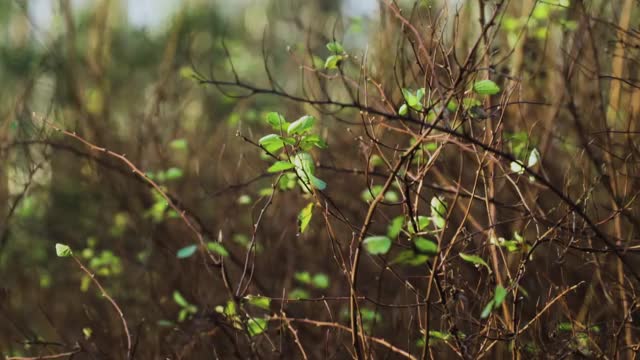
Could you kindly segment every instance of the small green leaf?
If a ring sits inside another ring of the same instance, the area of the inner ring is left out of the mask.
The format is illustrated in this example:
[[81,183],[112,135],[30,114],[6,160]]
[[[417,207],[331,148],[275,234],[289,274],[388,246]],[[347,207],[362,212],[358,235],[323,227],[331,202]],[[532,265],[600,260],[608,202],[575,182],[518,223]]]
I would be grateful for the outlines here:
[[183,177],[183,172],[180,168],[172,167],[165,171],[165,176],[167,180],[174,180]]
[[297,272],[294,274],[294,278],[298,281],[305,284],[310,284],[312,280],[310,273],[306,271],[302,272]]
[[314,203],[310,203],[302,209],[298,216],[299,230],[300,233],[304,233],[308,226],[311,220]]
[[506,289],[500,285],[497,285],[496,289],[495,290],[494,297],[493,299],[495,303],[495,307],[496,307],[500,306],[508,294]]
[[273,153],[285,146],[282,139],[279,135],[275,134],[269,134],[259,139],[259,143],[268,153]]
[[408,112],[408,107],[406,103],[400,107],[398,111],[399,115],[404,116],[406,116]]
[[476,255],[471,255],[463,253],[459,253],[460,257],[465,261],[473,264],[477,266],[483,266],[485,267],[491,272],[489,265],[480,257]]
[[416,266],[423,264],[429,259],[429,256],[421,254],[417,254],[412,250],[404,250],[399,253],[391,262],[390,264],[405,264],[409,265]]
[[511,171],[517,173],[521,175],[525,172],[525,168],[521,161],[514,161],[510,163],[510,167]]
[[285,120],[284,116],[276,112],[269,112],[266,117],[267,122],[274,130],[279,131],[283,131],[287,129],[289,125],[289,123]]
[[335,69],[337,69],[339,64],[343,58],[343,56],[341,55],[332,55],[328,57],[327,58],[324,64],[324,68],[328,70]]
[[260,296],[249,295],[244,298],[247,299],[249,304],[263,309],[268,310],[270,309],[270,305],[271,299],[267,297],[261,296]]
[[416,237],[413,241],[414,244],[418,252],[422,254],[433,255],[437,254],[438,250],[438,245],[434,242],[426,239],[422,237]]
[[72,256],[72,251],[70,247],[68,245],[60,243],[56,243],[55,245],[56,253],[58,257],[67,257]]
[[340,42],[334,41],[327,43],[326,48],[333,53],[337,54],[341,54],[344,53],[344,49]]
[[326,189],[327,183],[322,180],[312,175],[310,175],[311,185],[312,183],[313,187],[321,191]]
[[306,290],[297,288],[295,289],[289,293],[288,298],[291,299],[295,300],[306,299],[310,299],[311,297],[309,293]]
[[267,328],[267,320],[263,318],[251,318],[247,323],[247,329],[249,333],[250,336],[256,336],[264,332]]
[[527,166],[528,167],[532,167],[536,165],[539,161],[540,157],[540,154],[538,150],[534,148],[529,155]]
[[364,239],[363,244],[368,252],[373,255],[386,254],[390,250],[392,242],[387,236],[371,236]]
[[481,314],[481,318],[484,319],[485,319],[489,316],[491,312],[494,308],[495,301],[493,300],[491,300],[483,309]]
[[291,169],[295,167],[295,165],[288,161],[277,161],[266,170],[270,173],[273,173],[287,170]]
[[490,80],[480,80],[482,81],[475,82],[473,86],[473,89],[477,94],[482,95],[493,95],[499,93],[501,89],[500,88],[496,83]]
[[208,242],[207,244],[207,248],[211,251],[221,256],[225,257],[229,256],[229,254],[225,247],[220,243],[218,242]]
[[411,90],[403,88],[402,90],[403,96],[406,102],[409,107],[414,108],[418,104],[420,100],[411,92]]
[[195,253],[197,249],[197,245],[191,245],[182,248],[177,251],[177,258],[181,259],[190,257],[191,256]]
[[179,138],[181,139],[176,139],[170,142],[169,144],[170,148],[174,149],[175,150],[183,150],[187,149],[187,144],[188,146],[187,140],[183,138]]
[[252,200],[250,196],[245,194],[239,196],[237,200],[238,204],[242,205],[246,205],[250,204]]
[[183,296],[177,290],[173,292],[173,296],[174,302],[180,306],[181,307],[185,308],[189,306],[189,304]]
[[387,231],[387,236],[392,239],[396,238],[400,233],[404,224],[404,220],[405,220],[404,216],[396,216],[391,222],[388,226]]
[[430,207],[431,205],[431,218],[437,228],[442,230],[445,226],[445,218],[447,210],[446,204],[443,198],[434,196],[431,200]]
[[421,231],[428,227],[431,222],[430,218],[425,216],[418,216],[416,220],[418,231]]
[[315,123],[316,119],[312,116],[306,115],[300,118],[289,125],[287,131],[288,135],[298,134],[302,134],[308,131],[312,128]]
[[449,333],[444,333],[439,331],[431,330],[430,330],[428,334],[429,334],[429,338],[436,340],[446,341],[450,339],[451,339],[452,335]]
[[320,289],[325,289],[329,287],[329,278],[326,274],[320,273],[313,275],[312,282],[313,286]]

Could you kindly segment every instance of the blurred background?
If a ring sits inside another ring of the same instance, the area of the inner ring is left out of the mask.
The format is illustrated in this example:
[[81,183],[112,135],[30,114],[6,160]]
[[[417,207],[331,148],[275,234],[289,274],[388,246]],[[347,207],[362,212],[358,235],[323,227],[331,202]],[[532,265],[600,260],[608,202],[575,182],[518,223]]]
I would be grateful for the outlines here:
[[[222,241],[231,282],[237,284],[257,220],[269,196],[275,176],[266,172],[270,161],[253,143],[273,130],[264,122],[268,112],[279,111],[290,122],[308,113],[318,119],[314,132],[328,143],[328,150],[314,150],[319,177],[330,183],[327,190],[343,217],[359,227],[368,207],[366,167],[384,174],[382,163],[366,163],[371,149],[358,110],[346,109],[327,114],[305,102],[241,89],[200,84],[198,78],[212,78],[267,88],[275,81],[277,89],[306,98],[320,98],[323,90],[346,102],[350,100],[335,71],[312,75],[331,54],[325,44],[338,39],[354,61],[344,66],[356,81],[363,81],[356,62],[366,59],[368,75],[377,80],[395,109],[402,103],[401,87],[422,87],[408,33],[381,2],[373,0],[170,1],[166,0],[0,0],[0,327],[0,355],[22,357],[78,351],[74,358],[120,358],[126,343],[118,315],[71,259],[56,257],[54,243],[66,243],[120,305],[126,317],[138,358],[229,358],[247,358],[256,350],[268,358],[297,358],[297,343],[278,329],[250,344],[221,321],[220,306],[227,307],[229,296],[219,275],[195,249],[196,238],[162,197],[121,162],[47,127],[39,117],[125,157],[165,189],[209,241]],[[589,71],[575,71],[575,58],[608,71],[615,68],[616,32],[611,30],[623,11],[617,1],[511,1],[497,21],[502,29],[490,46],[492,74],[514,100],[531,101],[505,110],[505,148],[521,158],[538,146],[545,166],[539,170],[574,198],[588,197],[596,204],[586,210],[600,220],[600,209],[611,210],[605,182],[619,170],[633,175],[636,163],[625,159],[628,144],[616,137],[612,147],[617,154],[603,173],[579,150],[588,143],[600,154],[603,137],[599,103],[594,100],[615,89],[594,81]],[[319,211],[305,234],[299,234],[298,213],[310,200],[297,190],[277,193],[256,234],[256,272],[248,293],[271,297],[271,312],[256,310],[256,316],[285,310],[289,316],[348,324],[348,287]],[[592,255],[551,244],[555,241],[591,241],[588,231],[572,233],[566,223],[530,262],[534,268],[520,284],[532,298],[522,306],[522,318],[533,318],[537,306],[555,297],[548,289],[584,281],[588,284],[547,313],[526,335],[531,358],[541,355],[544,343],[592,355],[595,342],[606,343],[605,329],[616,333],[620,301],[614,262],[594,265],[611,254]],[[427,44],[451,46],[452,52],[441,55],[451,63],[465,59],[479,34],[477,1],[398,1],[421,29],[442,29],[442,37]],[[364,302],[361,309],[365,330],[415,355],[424,347],[415,310]],[[477,331],[477,318],[495,285],[469,265],[451,266],[443,276],[457,284],[444,290],[452,296],[457,328],[441,331]],[[405,281],[424,289],[425,268],[398,266],[398,273],[387,274],[378,260],[368,256],[362,266],[361,294],[386,304],[415,304],[417,296],[404,287]],[[442,152],[422,191],[426,200],[443,193],[450,201],[458,183],[473,184],[476,168],[465,172],[456,146]],[[511,239],[520,232],[532,242],[537,232],[505,177],[499,179],[498,236]],[[301,325],[299,334],[311,358],[348,358],[349,333]],[[626,86],[618,90],[611,127],[634,131],[640,108],[639,88]],[[550,219],[545,227],[566,220],[564,207],[547,189],[523,181],[528,200]],[[480,220],[470,227],[464,244],[485,255],[487,223],[482,203],[471,210]],[[592,343],[557,329],[574,317],[599,325]],[[384,206],[376,216],[373,231],[385,232],[388,220],[401,213],[400,206]],[[585,55],[573,38],[590,25],[597,46]],[[629,46],[622,69],[632,78],[638,71],[632,58],[639,47]],[[345,244],[353,237],[353,224],[336,222],[334,230]],[[384,139],[394,146],[408,146],[411,137],[392,134]],[[522,254],[505,253],[505,264],[516,269]],[[624,220],[625,239],[638,238],[631,220]],[[436,356],[456,356],[449,346],[440,341]],[[511,354],[506,343],[495,347],[496,354]],[[569,89],[575,100],[571,109],[563,102]],[[585,26],[584,14],[604,19]],[[436,311],[433,329],[447,322]],[[586,141],[574,129],[580,124],[590,136]],[[395,358],[395,352],[379,352],[378,358]],[[479,339],[470,335],[460,348]],[[284,301],[288,297],[318,301]],[[464,219],[460,210],[450,220]],[[601,225],[612,233],[607,219]]]

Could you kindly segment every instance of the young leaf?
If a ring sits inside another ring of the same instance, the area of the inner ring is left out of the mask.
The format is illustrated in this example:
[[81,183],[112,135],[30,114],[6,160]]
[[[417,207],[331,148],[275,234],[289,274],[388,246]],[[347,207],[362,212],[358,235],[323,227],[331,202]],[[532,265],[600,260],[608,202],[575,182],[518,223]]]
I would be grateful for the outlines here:
[[304,299],[308,299],[312,297],[310,295],[306,290],[297,288],[290,292],[288,296],[289,299],[297,300]]
[[314,205],[315,204],[311,202],[306,206],[301,211],[298,216],[299,232],[304,233],[308,226],[312,217],[312,213]]
[[173,180],[181,178],[183,176],[183,172],[180,168],[172,167],[165,171],[165,178],[168,180]]
[[289,123],[285,120],[284,116],[276,112],[269,112],[266,117],[267,122],[274,130],[279,131],[283,131],[287,129],[289,125]]
[[430,204],[431,208],[431,218],[437,228],[440,229],[444,228],[445,224],[445,218],[447,209],[445,201],[440,197],[434,196],[431,200]]
[[406,102],[409,107],[414,108],[419,103],[419,99],[411,92],[411,90],[403,88],[402,90],[403,96]]
[[427,255],[417,254],[412,250],[404,250],[397,255],[389,264],[405,264],[409,265],[416,266],[420,265],[426,262],[429,258]]
[[327,183],[322,180],[312,175],[310,177],[311,183],[313,186],[315,188],[322,191],[322,190],[326,189]]
[[428,227],[431,221],[429,217],[423,216],[421,216],[421,215],[417,217],[416,222],[417,223],[418,231],[421,231]]
[[521,161],[514,161],[510,163],[510,167],[511,171],[517,173],[521,175],[525,172],[525,168]]
[[484,319],[485,319],[489,316],[495,305],[495,301],[493,300],[491,300],[483,309],[481,314],[481,318]]
[[433,255],[437,254],[438,249],[438,245],[434,242],[426,239],[422,237],[416,237],[413,241],[414,245],[418,252],[422,254]]
[[170,142],[169,145],[173,150],[183,150],[187,149],[187,140],[183,138],[179,138],[181,139],[176,139]]
[[408,107],[406,103],[400,107],[398,111],[399,115],[404,116],[406,116],[408,112]]
[[277,161],[266,170],[270,173],[274,173],[291,169],[295,167],[295,165],[288,161]]
[[363,244],[368,252],[373,255],[382,254],[386,254],[390,250],[392,242],[387,236],[371,236],[364,239]]
[[312,280],[310,273],[306,271],[302,272],[297,272],[294,274],[294,278],[298,281],[305,284],[310,284]]
[[500,285],[497,285],[495,291],[493,300],[494,300],[496,308],[501,305],[504,300],[508,294],[506,289]]
[[491,272],[489,265],[480,257],[476,255],[471,255],[463,253],[459,253],[460,257],[465,261],[473,264],[477,266],[483,266],[485,267]]
[[490,80],[480,80],[482,81],[475,82],[473,86],[473,89],[477,94],[482,95],[493,95],[499,93],[501,89],[500,88],[496,83]]
[[279,135],[275,134],[269,134],[259,139],[259,143],[267,152],[272,153],[284,147],[284,143],[282,139]]
[[72,251],[70,247],[68,245],[60,243],[56,243],[55,245],[56,253],[58,257],[68,257],[72,255]]
[[218,242],[208,242],[207,244],[207,248],[211,251],[221,256],[225,257],[229,256],[229,254],[225,247],[220,243]]
[[191,256],[195,253],[197,249],[197,245],[189,245],[178,250],[176,257],[180,259],[187,258]]
[[534,148],[529,155],[527,166],[528,167],[532,167],[538,163],[540,158],[540,154],[538,150],[535,148]]
[[344,53],[344,49],[340,42],[334,41],[327,43],[326,48],[333,53],[337,54],[341,54]]
[[263,309],[268,310],[270,309],[270,305],[271,299],[263,296],[259,296],[249,295],[244,298],[248,300],[248,303],[252,305]]
[[173,298],[176,304],[177,304],[181,307],[185,308],[189,306],[189,304],[183,296],[177,290],[173,292]]
[[286,132],[290,135],[297,134],[302,134],[310,130],[313,126],[316,120],[313,116],[305,115],[300,118],[289,125]]
[[392,239],[397,237],[400,233],[404,224],[404,216],[396,216],[391,222],[388,226],[387,231],[387,236]]
[[329,278],[326,274],[320,273],[313,275],[312,282],[313,286],[320,289],[325,289],[329,287]]
[[262,318],[251,318],[247,323],[247,329],[249,333],[249,335],[253,337],[254,336],[258,335],[265,331],[267,327],[267,320]]
[[343,58],[343,56],[339,55],[332,55],[328,57],[327,58],[325,62],[324,67],[326,70],[337,69],[340,62]]

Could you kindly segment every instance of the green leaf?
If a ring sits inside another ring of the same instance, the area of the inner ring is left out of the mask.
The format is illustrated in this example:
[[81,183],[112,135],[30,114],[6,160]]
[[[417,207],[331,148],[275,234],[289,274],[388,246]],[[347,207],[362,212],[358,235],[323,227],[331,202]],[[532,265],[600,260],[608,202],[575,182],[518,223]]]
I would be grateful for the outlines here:
[[302,139],[300,143],[301,148],[303,148],[303,150],[308,150],[313,146],[323,149],[328,147],[326,142],[321,138],[317,135],[307,135],[302,138]]
[[285,119],[284,116],[276,112],[269,112],[266,117],[267,122],[274,130],[279,131],[284,131],[288,128],[289,124]]
[[488,264],[480,257],[476,255],[471,255],[463,253],[459,253],[460,257],[465,261],[473,264],[477,266],[482,266],[486,267],[491,273],[491,270]]
[[429,259],[429,256],[421,254],[417,254],[412,250],[404,250],[399,253],[391,262],[390,264],[405,264],[409,265],[416,266],[423,264]]
[[270,305],[271,299],[267,297],[261,296],[260,296],[249,295],[244,298],[247,299],[249,304],[263,309],[268,310],[270,309]]
[[408,112],[408,107],[406,103],[400,107],[398,111],[399,115],[404,116],[406,116]]
[[165,171],[165,176],[167,180],[173,180],[181,178],[183,176],[183,172],[180,168],[172,167]]
[[396,216],[391,222],[388,226],[387,231],[387,236],[392,239],[396,238],[400,233],[404,224],[404,220],[405,220],[404,216]]
[[299,232],[304,233],[308,226],[311,220],[314,203],[310,203],[302,209],[298,216]]
[[229,254],[225,247],[220,243],[218,242],[208,242],[207,244],[207,248],[211,251],[221,256],[225,257],[229,256]]
[[327,43],[326,48],[333,53],[337,54],[341,54],[344,53],[344,49],[340,42],[334,41]]
[[250,204],[252,200],[250,196],[245,194],[239,196],[237,200],[238,204],[242,205],[246,205]]
[[409,107],[413,108],[418,105],[420,100],[411,92],[411,90],[403,88],[402,90],[403,96],[406,102]]
[[473,89],[477,94],[482,95],[493,95],[499,93],[501,89],[500,88],[496,83],[490,80],[480,80],[482,81],[475,82],[473,85]]
[[446,204],[443,198],[434,196],[431,200],[430,207],[431,205],[431,218],[436,228],[441,229],[445,227],[445,218],[447,210]]
[[273,173],[287,170],[291,169],[295,167],[295,165],[288,161],[277,161],[266,170],[270,173]]
[[313,126],[316,120],[313,116],[305,115],[300,118],[289,125],[286,132],[290,135],[297,134],[302,134],[310,130]]
[[495,303],[495,307],[496,307],[500,306],[508,294],[506,289],[500,285],[497,285],[495,290],[494,297],[493,299]]
[[496,301],[492,300],[483,308],[481,315],[481,319],[485,319],[489,316],[491,312],[494,308],[495,302]]
[[368,252],[373,255],[386,254],[390,250],[392,242],[387,236],[371,236],[364,239],[363,244]]
[[322,190],[326,189],[327,183],[322,180],[312,175],[310,177],[311,183],[313,186],[315,188],[322,191]]
[[186,139],[182,138],[178,139],[176,139],[170,142],[169,144],[170,148],[174,149],[175,150],[186,150],[188,144]]
[[532,167],[536,165],[539,161],[540,157],[540,154],[538,150],[534,148],[529,155],[527,166],[528,167]]
[[446,341],[450,339],[451,339],[452,335],[449,333],[444,333],[439,331],[431,330],[428,333],[430,338],[436,340]]
[[416,237],[413,241],[416,248],[418,252],[422,254],[433,255],[437,254],[438,250],[438,245],[434,242],[426,239],[422,237]]
[[184,308],[188,307],[190,305],[182,295],[177,290],[173,292],[173,299],[175,303]]
[[326,274],[320,273],[313,275],[312,282],[313,286],[320,289],[325,289],[329,287],[329,278]]
[[288,298],[291,299],[295,300],[306,299],[310,299],[311,297],[309,293],[306,290],[297,288],[295,289],[289,293]]
[[510,167],[511,171],[517,173],[521,175],[525,172],[525,168],[523,164],[518,160],[519,161],[514,161],[510,163]]
[[259,139],[259,143],[268,153],[273,153],[285,146],[282,139],[279,135],[275,134],[269,134]]
[[294,274],[294,278],[298,281],[305,284],[310,284],[312,280],[310,273],[306,271],[302,272],[297,272]]
[[428,227],[431,221],[429,217],[423,216],[418,216],[416,220],[418,231],[421,231]]
[[56,243],[55,245],[56,253],[58,257],[68,257],[73,255],[71,248],[68,245],[60,243]]
[[256,336],[264,332],[267,328],[267,320],[263,318],[251,318],[247,323],[247,329],[249,333],[250,336]]
[[197,249],[197,245],[189,245],[178,250],[176,257],[180,259],[187,258],[191,256],[195,253]]
[[337,69],[339,64],[343,58],[343,56],[341,55],[332,55],[328,57],[327,58],[324,64],[324,68],[328,70],[335,69]]

